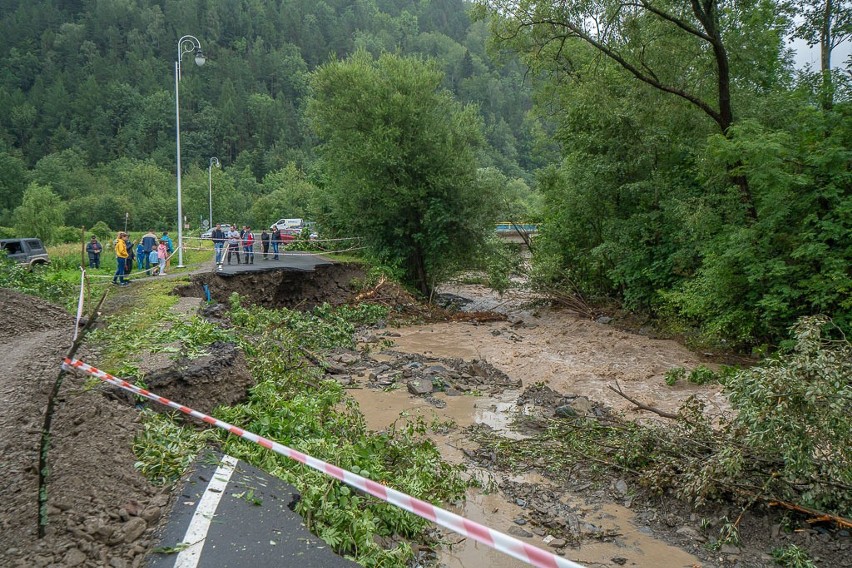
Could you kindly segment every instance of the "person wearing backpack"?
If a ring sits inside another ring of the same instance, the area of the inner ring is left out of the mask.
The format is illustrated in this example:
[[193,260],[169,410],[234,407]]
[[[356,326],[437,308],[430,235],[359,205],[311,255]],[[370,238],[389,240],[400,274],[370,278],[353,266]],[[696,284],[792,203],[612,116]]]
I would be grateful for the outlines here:
[[143,263],[146,270],[151,269],[150,256],[151,251],[156,249],[158,241],[153,229],[149,229],[147,233],[141,238],[140,245],[144,254],[137,254],[140,264],[139,269],[143,268]]

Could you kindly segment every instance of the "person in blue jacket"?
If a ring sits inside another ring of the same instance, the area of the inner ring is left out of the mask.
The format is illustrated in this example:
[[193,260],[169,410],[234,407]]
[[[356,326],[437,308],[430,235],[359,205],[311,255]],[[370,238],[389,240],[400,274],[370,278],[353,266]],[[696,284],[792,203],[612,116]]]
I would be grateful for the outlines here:
[[137,268],[141,270],[144,268],[146,255],[142,241],[137,245],[135,253],[136,253]]
[[[151,266],[149,257],[151,251],[157,248],[159,241],[154,233],[153,229],[149,229],[147,233],[141,239],[140,243],[143,248],[144,255],[137,254],[137,257],[143,260],[140,261],[144,263],[144,269],[149,270]],[[139,268],[142,268],[141,263]],[[144,256],[144,259],[141,258]]]

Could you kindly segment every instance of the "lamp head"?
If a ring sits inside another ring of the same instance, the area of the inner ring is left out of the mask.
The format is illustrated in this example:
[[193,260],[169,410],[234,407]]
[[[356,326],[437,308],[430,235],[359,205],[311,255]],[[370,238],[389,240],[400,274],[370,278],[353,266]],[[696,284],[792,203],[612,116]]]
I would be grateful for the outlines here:
[[206,63],[206,59],[200,47],[195,50],[195,57],[194,59],[197,66],[202,66]]

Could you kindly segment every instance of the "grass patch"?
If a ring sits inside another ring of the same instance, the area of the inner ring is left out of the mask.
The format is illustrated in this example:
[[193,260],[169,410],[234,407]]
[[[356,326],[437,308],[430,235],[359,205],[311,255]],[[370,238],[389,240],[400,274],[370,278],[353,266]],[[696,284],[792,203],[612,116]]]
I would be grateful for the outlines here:
[[[310,313],[242,306],[237,295],[232,297],[231,317],[237,339],[246,353],[255,384],[246,403],[216,410],[213,414],[223,420],[422,499],[434,502],[457,502],[471,482],[465,480],[462,467],[444,463],[438,450],[425,435],[430,426],[421,420],[397,424],[383,433],[368,432],[358,406],[336,381],[323,381],[323,371],[308,360],[328,349],[353,346],[352,336],[356,324],[374,321],[386,316],[386,308],[368,305],[342,308],[323,306]],[[420,541],[429,522],[352,489],[331,478],[259,446],[216,430],[222,450],[293,484],[302,496],[297,509],[310,529],[338,552],[366,566],[403,566],[414,557],[410,541]],[[185,466],[184,453],[198,453],[206,440],[196,439],[177,427],[163,427],[162,416],[146,423],[146,434],[136,441],[140,469],[163,479],[178,479]],[[391,544],[386,548],[377,543],[380,537]]]

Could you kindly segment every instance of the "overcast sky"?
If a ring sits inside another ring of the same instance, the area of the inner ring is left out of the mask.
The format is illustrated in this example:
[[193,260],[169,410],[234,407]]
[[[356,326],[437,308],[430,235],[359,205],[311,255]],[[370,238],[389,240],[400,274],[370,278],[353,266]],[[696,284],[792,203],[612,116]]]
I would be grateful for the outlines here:
[[[819,70],[820,64],[820,50],[818,45],[810,49],[802,39],[790,41],[790,45],[796,52],[794,61],[797,68],[801,68],[810,63],[813,70]],[[852,51],[852,42],[846,41],[833,50],[831,60],[832,68],[841,68],[845,67],[846,61]]]

